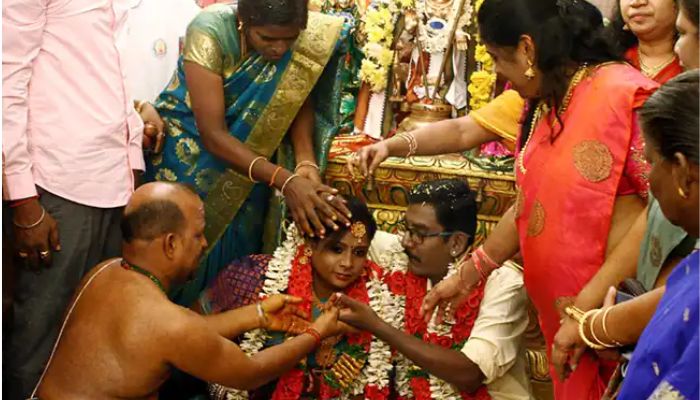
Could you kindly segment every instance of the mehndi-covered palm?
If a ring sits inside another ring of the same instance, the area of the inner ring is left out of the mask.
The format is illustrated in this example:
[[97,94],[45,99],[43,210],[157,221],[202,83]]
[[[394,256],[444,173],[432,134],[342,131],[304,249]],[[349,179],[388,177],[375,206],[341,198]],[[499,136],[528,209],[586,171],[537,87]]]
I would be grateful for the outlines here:
[[297,297],[285,295],[275,295],[268,298],[261,303],[262,310],[264,313],[264,322],[262,327],[268,330],[273,331],[287,332],[296,335],[302,333],[311,324],[308,320],[309,316],[296,306],[302,300]]

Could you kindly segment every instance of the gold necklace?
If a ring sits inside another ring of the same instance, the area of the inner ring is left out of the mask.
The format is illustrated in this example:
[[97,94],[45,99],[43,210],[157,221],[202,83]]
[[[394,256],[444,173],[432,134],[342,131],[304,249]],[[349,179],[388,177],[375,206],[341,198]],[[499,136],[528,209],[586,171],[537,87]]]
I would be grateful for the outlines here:
[[666,61],[655,67],[650,67],[643,61],[643,57],[647,57],[638,49],[638,57],[640,65],[641,70],[644,75],[650,78],[654,78],[658,73],[672,63],[676,59],[676,55],[672,54],[670,58]]
[[[524,156],[531,139],[532,139],[538,121],[542,115],[545,107],[544,103],[540,101],[536,106],[531,123],[527,140],[520,151],[518,157],[518,167],[522,174],[526,174],[527,171],[524,165]],[[572,77],[568,88],[562,102],[562,105],[557,113],[560,117],[567,109],[571,100],[575,88],[584,78],[588,74],[589,68],[587,64],[584,64],[580,67],[579,67]]]

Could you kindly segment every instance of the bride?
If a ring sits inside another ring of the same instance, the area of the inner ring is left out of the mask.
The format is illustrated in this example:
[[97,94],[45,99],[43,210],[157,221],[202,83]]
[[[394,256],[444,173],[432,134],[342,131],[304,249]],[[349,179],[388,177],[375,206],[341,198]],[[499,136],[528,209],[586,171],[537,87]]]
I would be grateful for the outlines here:
[[[293,224],[287,232],[287,240],[271,255],[252,255],[233,262],[224,269],[200,297],[197,307],[204,314],[218,313],[257,302],[260,298],[282,293],[299,297],[303,300],[297,306],[313,319],[318,318],[332,294],[339,292],[369,305],[387,320],[392,318],[384,312],[390,308],[391,299],[384,283],[382,269],[368,258],[370,244],[377,229],[376,224],[365,204],[351,197],[346,204],[352,215],[350,226],[343,226],[322,238],[302,238]],[[366,332],[355,331],[348,327],[346,333],[319,341],[316,350],[291,371],[281,376],[279,380],[253,392],[245,392],[214,385],[210,387],[211,398],[222,399],[268,398],[277,399],[345,399],[364,398],[383,399],[389,396],[389,373],[391,369],[391,355],[389,347]],[[285,341],[285,334],[261,330],[246,333],[240,340],[240,346],[247,354],[253,354],[265,348]],[[305,327],[291,325],[286,335],[301,332]]]

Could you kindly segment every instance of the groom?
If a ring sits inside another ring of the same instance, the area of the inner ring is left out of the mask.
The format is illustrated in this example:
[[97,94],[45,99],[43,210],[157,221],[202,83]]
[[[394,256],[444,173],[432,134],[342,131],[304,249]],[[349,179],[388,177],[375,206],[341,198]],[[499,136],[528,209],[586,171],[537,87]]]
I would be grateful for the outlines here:
[[[375,255],[404,251],[405,268],[391,269],[388,273],[387,285],[402,305],[403,310],[397,310],[404,322],[399,326],[393,326],[379,318],[368,306],[344,296],[338,296],[337,301],[343,308],[340,319],[356,328],[369,331],[390,345],[401,355],[397,362],[396,389],[403,398],[414,398],[416,390],[436,390],[435,382],[439,382],[446,390],[474,394],[475,398],[512,399],[532,399],[525,367],[521,337],[528,324],[525,293],[521,272],[515,268],[503,268],[496,271],[456,313],[458,319],[452,324],[437,325],[433,322],[426,325],[418,315],[418,309],[429,286],[436,284],[445,277],[452,268],[451,263],[467,254],[472,244],[476,228],[477,209],[474,194],[465,182],[458,180],[437,180],[416,185],[409,194],[409,204],[405,216],[405,232],[399,241],[398,236],[378,233],[373,243]],[[433,398],[440,398],[447,393],[432,393]]]

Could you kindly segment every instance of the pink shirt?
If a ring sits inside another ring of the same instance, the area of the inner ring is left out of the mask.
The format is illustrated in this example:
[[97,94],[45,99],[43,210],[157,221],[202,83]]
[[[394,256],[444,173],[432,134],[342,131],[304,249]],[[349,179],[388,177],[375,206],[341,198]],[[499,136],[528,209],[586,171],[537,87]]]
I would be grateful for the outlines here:
[[132,168],[143,170],[144,162],[141,147],[143,124],[125,87],[125,64],[120,53],[120,47],[125,38],[126,21],[131,0],[4,0],[2,16],[3,44],[2,72],[3,78],[3,150],[5,157],[6,199],[12,200],[35,196],[37,186],[66,199],[88,206],[104,208],[125,206],[133,190]]

